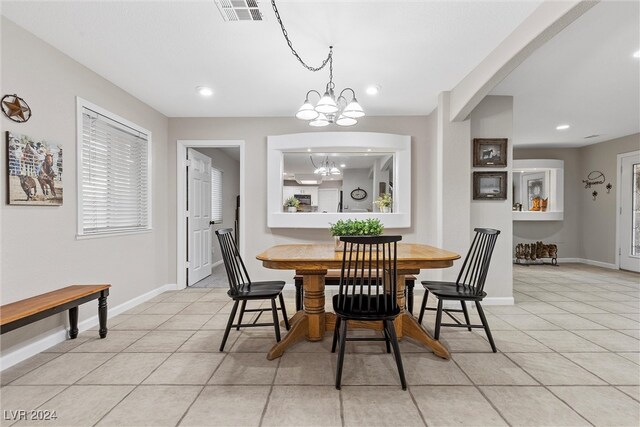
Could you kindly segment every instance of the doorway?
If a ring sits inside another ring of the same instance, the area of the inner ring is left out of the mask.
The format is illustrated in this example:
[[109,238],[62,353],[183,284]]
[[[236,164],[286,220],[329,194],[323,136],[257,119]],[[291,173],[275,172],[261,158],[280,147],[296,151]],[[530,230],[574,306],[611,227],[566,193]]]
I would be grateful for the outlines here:
[[618,155],[618,169],[617,210],[618,214],[617,227],[617,255],[619,269],[640,272],[640,151],[636,151]]
[[[244,210],[238,208],[237,200],[242,200],[245,190],[244,170],[245,160],[244,141],[192,140],[177,140],[177,173],[176,177],[177,189],[177,219],[176,223],[177,237],[177,288],[182,288],[207,281],[213,269],[221,267],[222,261],[213,229],[233,228],[237,237],[240,253],[244,255]],[[216,197],[217,190],[220,194]]]

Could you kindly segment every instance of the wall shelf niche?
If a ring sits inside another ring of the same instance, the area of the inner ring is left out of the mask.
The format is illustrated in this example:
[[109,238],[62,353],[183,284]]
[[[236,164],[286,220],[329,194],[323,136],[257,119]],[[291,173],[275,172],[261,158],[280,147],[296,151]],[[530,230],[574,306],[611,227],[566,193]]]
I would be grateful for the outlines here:
[[[549,159],[528,159],[524,160],[513,160],[513,197],[514,205],[521,204],[522,210],[513,210],[513,221],[562,221],[564,214],[564,161]],[[546,199],[546,210],[540,210],[540,201]],[[537,203],[536,198],[540,199]]]

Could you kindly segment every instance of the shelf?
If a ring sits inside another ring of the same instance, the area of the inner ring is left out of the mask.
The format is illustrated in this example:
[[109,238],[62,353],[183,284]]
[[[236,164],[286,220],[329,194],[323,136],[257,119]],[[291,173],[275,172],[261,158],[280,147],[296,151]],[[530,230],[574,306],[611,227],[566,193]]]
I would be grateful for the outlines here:
[[513,217],[512,215],[513,221],[563,221],[563,212],[559,212],[549,211],[545,212],[531,211],[512,211]]

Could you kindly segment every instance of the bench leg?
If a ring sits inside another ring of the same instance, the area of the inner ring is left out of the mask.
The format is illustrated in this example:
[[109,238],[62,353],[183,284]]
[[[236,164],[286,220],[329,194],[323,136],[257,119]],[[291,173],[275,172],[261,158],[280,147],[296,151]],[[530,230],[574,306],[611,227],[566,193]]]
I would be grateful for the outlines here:
[[70,339],[74,339],[77,337],[78,333],[78,313],[79,311],[77,306],[69,309],[68,314],[69,312],[69,318],[70,328],[69,333]]
[[99,334],[100,338],[105,338],[107,334],[107,297],[103,292],[98,300],[98,305],[99,327]]

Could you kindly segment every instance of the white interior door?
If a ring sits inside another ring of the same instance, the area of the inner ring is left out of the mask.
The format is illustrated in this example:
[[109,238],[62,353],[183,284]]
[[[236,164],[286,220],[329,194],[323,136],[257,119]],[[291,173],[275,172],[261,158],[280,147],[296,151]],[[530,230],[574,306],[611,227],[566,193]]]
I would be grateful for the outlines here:
[[337,212],[339,200],[339,189],[318,189],[318,212],[324,212],[333,213]]
[[188,271],[188,287],[211,274],[211,233],[210,229],[211,209],[211,160],[212,159],[188,147],[187,154],[189,165],[187,169],[188,195]]
[[619,244],[620,268],[631,271],[640,272],[640,152],[636,152],[626,156],[621,156],[621,162],[620,175],[618,183],[620,193],[619,220]]

